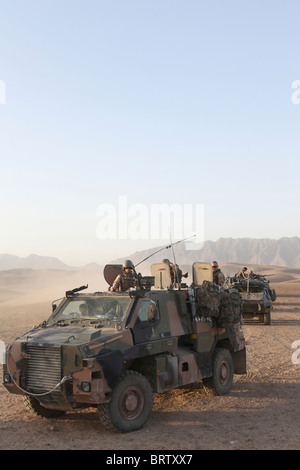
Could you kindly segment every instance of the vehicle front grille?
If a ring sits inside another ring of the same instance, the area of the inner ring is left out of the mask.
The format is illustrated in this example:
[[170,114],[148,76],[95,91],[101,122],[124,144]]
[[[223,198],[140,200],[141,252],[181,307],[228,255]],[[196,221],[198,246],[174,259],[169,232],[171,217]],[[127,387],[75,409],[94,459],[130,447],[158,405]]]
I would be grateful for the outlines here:
[[[28,357],[26,382],[28,389],[38,391],[51,391],[61,380],[61,349],[57,348],[27,345],[27,351]],[[56,390],[60,390],[60,386],[55,389]]]

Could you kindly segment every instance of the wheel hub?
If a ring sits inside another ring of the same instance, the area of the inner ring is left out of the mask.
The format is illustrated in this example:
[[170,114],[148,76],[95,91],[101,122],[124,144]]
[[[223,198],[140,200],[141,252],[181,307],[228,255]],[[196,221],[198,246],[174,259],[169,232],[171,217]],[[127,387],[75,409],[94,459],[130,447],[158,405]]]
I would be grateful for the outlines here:
[[128,411],[132,411],[136,409],[138,402],[137,396],[135,394],[131,393],[129,394],[128,394],[125,400],[125,404],[126,408]]
[[226,363],[224,362],[221,364],[219,377],[222,384],[226,383],[226,382],[228,378],[228,367]]
[[143,409],[144,405],[144,399],[142,391],[137,387],[129,387],[125,389],[120,397],[119,406],[119,411],[123,418],[130,420],[135,418],[140,415]]

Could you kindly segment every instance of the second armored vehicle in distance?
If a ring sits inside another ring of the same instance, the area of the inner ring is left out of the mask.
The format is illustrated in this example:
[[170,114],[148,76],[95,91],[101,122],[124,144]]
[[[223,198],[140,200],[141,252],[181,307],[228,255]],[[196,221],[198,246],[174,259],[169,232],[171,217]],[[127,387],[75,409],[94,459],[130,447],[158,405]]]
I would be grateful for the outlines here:
[[250,272],[248,276],[244,279],[237,279],[236,277],[230,278],[228,285],[237,290],[241,295],[243,302],[243,317],[246,319],[252,319],[257,318],[265,325],[271,325],[271,310],[273,307],[273,303],[276,299],[276,294],[275,290],[270,288],[269,281],[266,276],[257,274]]

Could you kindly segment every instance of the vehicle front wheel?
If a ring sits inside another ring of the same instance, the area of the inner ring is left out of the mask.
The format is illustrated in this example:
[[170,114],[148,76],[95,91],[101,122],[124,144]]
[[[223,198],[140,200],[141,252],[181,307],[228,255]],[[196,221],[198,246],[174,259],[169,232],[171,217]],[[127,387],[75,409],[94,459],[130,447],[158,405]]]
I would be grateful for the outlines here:
[[151,386],[148,380],[142,375],[135,371],[128,370],[121,375],[119,382],[112,392],[111,401],[107,404],[102,404],[98,405],[98,410],[100,418],[103,424],[110,428],[123,432],[130,432],[141,428],[147,421],[152,411],[153,399],[153,395]]
[[216,395],[224,395],[230,392],[233,380],[234,370],[232,358],[230,352],[226,349],[220,348],[216,348],[213,355],[213,376],[203,379],[203,385],[206,390]]

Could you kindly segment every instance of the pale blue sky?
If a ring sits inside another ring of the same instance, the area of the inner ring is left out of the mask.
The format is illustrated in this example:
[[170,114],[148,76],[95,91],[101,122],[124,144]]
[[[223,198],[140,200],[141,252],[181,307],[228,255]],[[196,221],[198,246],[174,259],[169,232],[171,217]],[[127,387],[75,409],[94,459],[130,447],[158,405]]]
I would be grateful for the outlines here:
[[26,256],[33,253],[58,257],[67,263],[75,265],[94,261],[100,263],[136,250],[163,244],[169,240],[98,240],[97,235],[97,208],[104,203],[117,205],[119,196],[126,195],[129,204],[204,204],[204,239],[215,240],[221,237],[279,238],[285,236],[300,236],[299,226],[300,106],[292,103],[292,83],[300,78],[299,52],[300,48],[299,18],[300,1],[244,1],[112,0],[108,1],[32,0],[0,1],[0,80],[6,84],[5,104],[0,104],[1,237],[0,252]]

